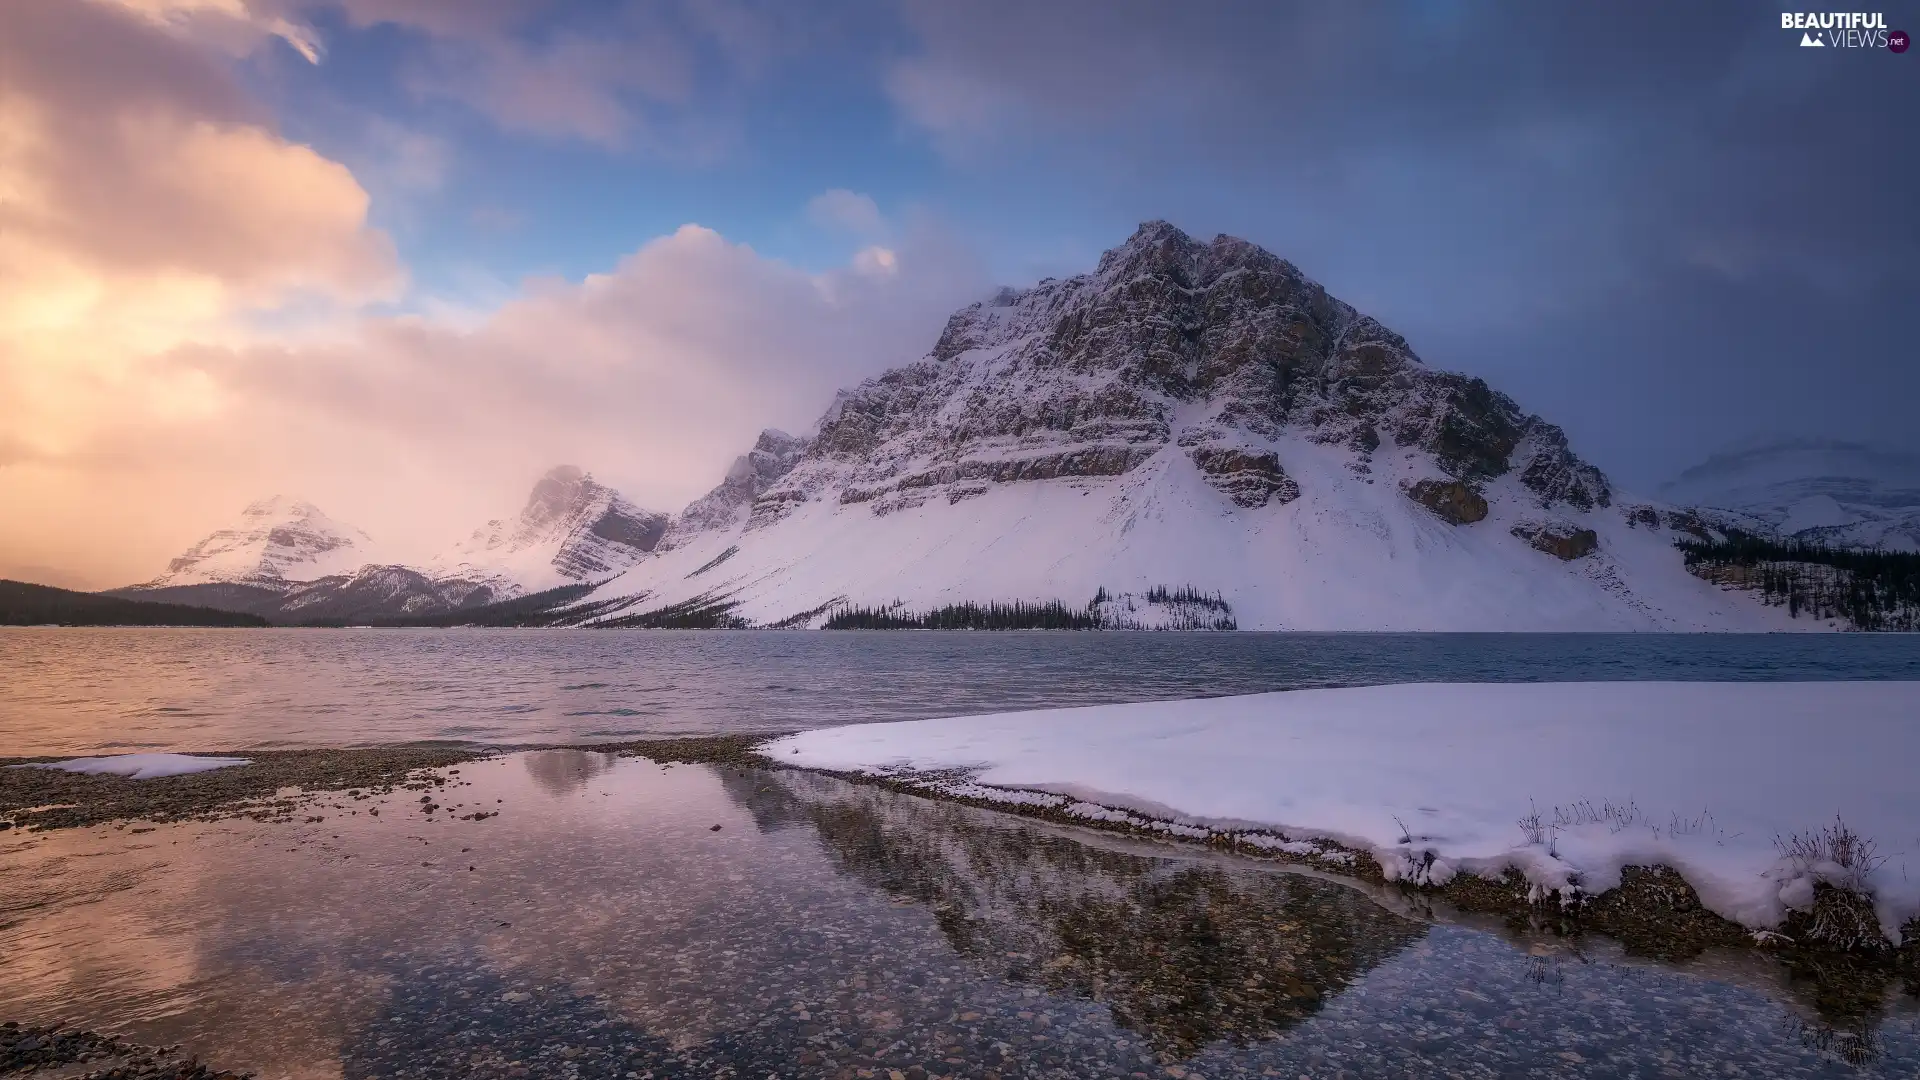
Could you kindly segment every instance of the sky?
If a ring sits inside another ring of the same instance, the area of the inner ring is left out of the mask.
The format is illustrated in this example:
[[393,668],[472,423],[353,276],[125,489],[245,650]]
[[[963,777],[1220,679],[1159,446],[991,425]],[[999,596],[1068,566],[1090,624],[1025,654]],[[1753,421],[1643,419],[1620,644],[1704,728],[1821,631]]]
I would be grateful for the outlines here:
[[[576,463],[644,505],[673,511],[711,487],[763,427],[807,431],[839,388],[925,354],[950,311],[1006,285],[1084,272],[1146,219],[1258,242],[1402,334],[1429,365],[1477,374],[1567,430],[1575,448],[1629,489],[1648,490],[1724,445],[1785,434],[1920,445],[1920,374],[1909,326],[1920,309],[1920,52],[1802,47],[1775,7],[1745,3],[1157,3],[1093,0],[9,0],[0,43],[0,576],[102,588],[153,578],[168,559],[263,495],[301,496],[370,533],[393,558],[422,559],[489,519],[510,516],[552,464]],[[1920,5],[1883,13],[1888,28],[1920,27]]]

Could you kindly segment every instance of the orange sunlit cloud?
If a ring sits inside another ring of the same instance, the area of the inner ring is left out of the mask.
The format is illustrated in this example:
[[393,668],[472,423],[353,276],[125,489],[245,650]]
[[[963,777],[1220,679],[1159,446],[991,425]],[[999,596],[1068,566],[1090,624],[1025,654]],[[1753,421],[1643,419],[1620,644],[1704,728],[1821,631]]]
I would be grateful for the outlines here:
[[535,475],[561,460],[580,464],[668,511],[705,489],[762,426],[809,424],[838,385],[924,351],[941,316],[978,285],[972,265],[933,230],[911,230],[891,247],[871,246],[840,271],[803,272],[694,226],[643,244],[610,271],[578,282],[536,281],[503,307],[441,318],[373,314],[367,305],[407,299],[405,267],[388,237],[369,225],[370,193],[346,166],[285,138],[229,74],[235,50],[301,38],[297,25],[259,16],[237,0],[26,0],[12,9],[0,50],[0,573],[63,581],[105,588],[153,577],[170,557],[262,494],[299,494],[373,533],[395,557],[415,558],[514,508]]

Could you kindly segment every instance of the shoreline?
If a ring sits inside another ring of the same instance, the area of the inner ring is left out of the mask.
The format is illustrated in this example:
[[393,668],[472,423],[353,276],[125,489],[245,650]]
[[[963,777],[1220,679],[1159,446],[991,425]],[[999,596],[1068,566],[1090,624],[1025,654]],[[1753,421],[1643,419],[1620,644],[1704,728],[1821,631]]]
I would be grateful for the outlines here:
[[251,1080],[252,1074],[216,1069],[191,1056],[183,1056],[178,1046],[157,1047],[134,1043],[88,1029],[76,1029],[61,1025],[22,1025],[11,1020],[0,1024],[0,1075],[18,1076],[25,1080],[41,1076],[80,1077],[75,1068],[84,1067],[86,1077],[107,1077],[113,1080]]
[[304,796],[351,791],[382,795],[407,786],[422,789],[445,783],[420,775],[429,770],[450,768],[491,755],[487,749],[452,743],[416,743],[384,747],[228,752],[214,756],[243,756],[252,763],[185,774],[141,779],[22,766],[69,760],[74,755],[44,755],[22,758],[0,758],[0,834],[16,828],[30,831],[141,821],[159,823],[241,817],[262,821],[288,820],[299,808]]
[[1920,995],[1920,918],[1908,923],[1901,947],[1837,948],[1806,939],[1815,920],[1850,902],[1835,890],[1824,890],[1811,911],[1794,913],[1778,931],[1752,931],[1705,909],[1691,886],[1673,868],[1659,864],[1627,867],[1619,886],[1564,902],[1533,889],[1515,869],[1496,880],[1462,872],[1439,884],[1394,878],[1370,851],[1324,839],[1295,839],[1263,829],[1216,829],[1046,792],[979,786],[954,772],[888,776],[787,764],[763,751],[779,734],[699,736],[607,743],[483,746],[452,744],[286,751],[207,751],[250,756],[255,764],[146,780],[4,767],[61,758],[0,759],[0,832],[244,818],[267,823],[291,823],[308,799],[348,792],[363,800],[400,790],[431,792],[459,783],[458,766],[509,754],[545,750],[573,750],[717,767],[809,772],[856,784],[1051,824],[1296,867],[1373,890],[1392,888],[1414,902],[1441,902],[1467,915],[1503,920],[1509,927],[1574,939],[1590,933],[1615,941],[1631,956],[1679,964],[1712,949],[1735,949],[1773,957],[1795,974],[1813,974],[1845,1000],[1878,1000],[1897,979],[1909,994]]

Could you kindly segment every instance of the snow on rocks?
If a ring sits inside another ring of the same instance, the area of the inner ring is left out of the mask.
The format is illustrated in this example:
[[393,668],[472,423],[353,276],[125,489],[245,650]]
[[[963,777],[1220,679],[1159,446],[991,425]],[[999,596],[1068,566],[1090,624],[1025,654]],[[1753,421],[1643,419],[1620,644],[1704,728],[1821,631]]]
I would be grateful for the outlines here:
[[244,584],[277,590],[288,582],[309,581],[332,575],[350,574],[365,563],[381,561],[371,554],[372,542],[365,532],[333,520],[313,504],[299,499],[277,496],[250,503],[235,524],[212,533],[171,561],[165,573],[140,587],[151,590],[208,584]]
[[[1820,882],[1869,896],[1885,933],[1897,943],[1902,925],[1920,914],[1920,787],[1911,780],[1920,752],[1920,682],[1718,683],[1403,684],[824,728],[779,739],[766,750],[783,764],[892,778],[940,794],[1039,805],[1076,818],[1119,821],[1171,835],[1205,838],[1230,832],[1238,842],[1321,859],[1344,848],[1370,853],[1388,879],[1438,887],[1460,872],[1494,879],[1518,869],[1538,899],[1572,900],[1616,888],[1626,865],[1667,865],[1686,878],[1708,910],[1756,931],[1779,926],[1789,911],[1807,909]],[[1878,846],[1875,853],[1835,851],[1835,821]]]
[[[1089,273],[1008,291],[955,313],[927,355],[842,392],[806,439],[767,431],[712,492],[683,511],[653,550],[557,616],[565,623],[683,622],[690,613],[732,626],[819,627],[854,608],[920,614],[971,603],[1092,610],[1106,628],[1244,630],[1579,631],[1823,629],[1823,624],[1690,574],[1674,546],[1673,511],[1622,507],[1606,477],[1572,451],[1563,432],[1479,379],[1426,366],[1399,335],[1333,297],[1289,262],[1231,236],[1202,242],[1163,222],[1148,222]],[[1155,604],[1140,598],[1176,592],[1208,603]]]
[[135,753],[122,755],[77,758],[64,761],[11,766],[15,768],[45,768],[77,773],[118,775],[134,779],[146,779],[203,772],[221,768],[251,764],[251,759],[244,758],[200,756],[171,753]]
[[562,465],[549,470],[535,485],[517,519],[491,521],[432,564],[434,577],[490,582],[497,597],[514,596],[582,582],[597,582],[613,577],[639,561],[659,543],[669,523],[666,514],[642,509],[577,467]]

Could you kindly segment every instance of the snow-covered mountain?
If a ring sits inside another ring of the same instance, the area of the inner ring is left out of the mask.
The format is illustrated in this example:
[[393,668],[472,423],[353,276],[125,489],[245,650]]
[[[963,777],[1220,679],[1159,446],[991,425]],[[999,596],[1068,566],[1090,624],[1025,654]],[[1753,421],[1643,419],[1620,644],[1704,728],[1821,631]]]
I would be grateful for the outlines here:
[[1828,440],[1786,439],[1745,444],[1713,455],[1660,488],[1664,499],[1725,511],[1750,519],[1758,532],[1846,547],[1879,547],[1891,550],[1920,551],[1920,455],[1862,443]]
[[496,596],[514,596],[569,584],[603,581],[625,570],[655,548],[668,527],[668,515],[638,507],[575,466],[557,466],[539,479],[516,520],[493,520],[432,563],[437,576],[485,581],[493,585]]
[[335,522],[310,502],[276,495],[248,505],[232,527],[218,529],[171,561],[163,574],[142,586],[149,589],[208,584],[243,584],[276,589],[285,585],[350,572],[374,559],[371,539],[361,530]]
[[428,572],[382,560],[366,532],[334,520],[308,501],[278,496],[249,504],[235,525],[215,531],[170,562],[166,572],[151,582],[112,591],[113,595],[242,611],[285,622],[330,621],[359,622],[387,618],[429,615],[498,600],[495,584],[472,578]]
[[1702,523],[1670,508],[1621,504],[1606,477],[1571,451],[1562,432],[1477,379],[1425,367],[1400,336],[1334,298],[1289,263],[1234,237],[1201,242],[1157,221],[1103,256],[1094,273],[1002,293],[954,314],[928,356],[841,393],[806,441],[769,430],[717,488],[677,518],[656,550],[572,608],[578,621],[642,624],[713,619],[757,625],[812,626],[849,607],[920,613],[958,603],[1048,602],[1098,614],[1110,625],[1237,625],[1242,628],[1484,630],[1784,628],[1787,615],[1687,574],[1672,540]]
[[334,521],[310,503],[276,496],[247,506],[236,525],[216,531],[171,562],[166,573],[150,582],[112,592],[116,595],[248,612],[284,622],[361,622],[435,616],[569,584],[602,582],[634,564],[658,543],[669,521],[666,515],[641,509],[576,467],[560,465],[541,478],[514,522],[493,521],[427,567],[416,567],[381,559],[364,531]]
[[663,551],[739,523],[741,514],[791,470],[808,448],[809,440],[795,437],[777,429],[765,429],[752,449],[735,460],[720,485],[688,506],[674,519],[660,545]]

